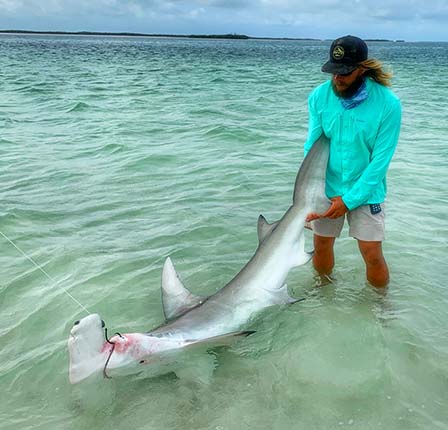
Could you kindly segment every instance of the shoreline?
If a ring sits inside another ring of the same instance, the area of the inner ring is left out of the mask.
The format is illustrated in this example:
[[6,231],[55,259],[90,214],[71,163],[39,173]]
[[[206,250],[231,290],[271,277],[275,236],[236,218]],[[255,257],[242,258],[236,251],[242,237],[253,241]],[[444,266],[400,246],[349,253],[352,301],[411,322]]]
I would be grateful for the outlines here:
[[[0,30],[0,35],[27,35],[80,36],[120,37],[133,37],[156,38],[175,38],[198,39],[214,39],[247,40],[258,40],[303,41],[332,41],[329,39],[307,38],[275,37],[257,37],[234,33],[222,34],[193,34],[187,35],[183,34],[154,34],[127,32],[101,32],[79,31],[45,31],[23,30]],[[372,39],[364,39],[368,42],[386,42],[393,43],[397,42],[402,43],[406,40]]]

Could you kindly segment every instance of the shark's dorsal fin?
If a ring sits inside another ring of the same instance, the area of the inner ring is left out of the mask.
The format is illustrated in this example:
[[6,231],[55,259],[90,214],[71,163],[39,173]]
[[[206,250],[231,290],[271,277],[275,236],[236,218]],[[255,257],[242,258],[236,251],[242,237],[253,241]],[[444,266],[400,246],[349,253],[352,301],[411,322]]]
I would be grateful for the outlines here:
[[194,307],[202,303],[205,299],[205,297],[201,297],[193,294],[185,288],[176,272],[171,259],[168,257],[165,262],[162,274],[162,298],[164,314],[166,319],[173,319],[183,314]]
[[257,229],[259,242],[260,243],[268,236],[269,236],[274,229],[275,229],[279,222],[278,221],[271,224],[268,223],[266,219],[263,215],[260,215],[258,219]]

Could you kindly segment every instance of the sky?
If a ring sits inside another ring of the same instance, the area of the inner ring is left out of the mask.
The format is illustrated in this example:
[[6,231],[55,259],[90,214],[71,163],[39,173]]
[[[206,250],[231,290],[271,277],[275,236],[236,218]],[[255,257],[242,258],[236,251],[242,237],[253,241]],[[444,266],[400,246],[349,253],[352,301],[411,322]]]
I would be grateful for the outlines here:
[[278,37],[332,39],[347,34],[353,34],[366,39],[381,39],[415,41],[448,41],[448,0],[235,0],[28,0],[0,0],[0,29],[68,31],[135,32],[154,34],[216,34],[235,33],[258,37]]

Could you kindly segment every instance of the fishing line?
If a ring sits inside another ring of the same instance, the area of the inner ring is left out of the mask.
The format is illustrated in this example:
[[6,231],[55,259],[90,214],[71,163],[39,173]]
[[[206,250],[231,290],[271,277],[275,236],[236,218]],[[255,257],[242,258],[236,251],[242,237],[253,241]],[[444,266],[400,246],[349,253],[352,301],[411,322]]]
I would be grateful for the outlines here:
[[[29,256],[18,246],[7,236],[1,231],[0,230],[0,235],[4,237],[11,245],[25,257],[51,281],[56,284],[56,280],[49,275],[33,258]],[[90,313],[87,308],[78,301],[68,290],[63,287],[60,287],[74,302],[88,314],[90,314]]]

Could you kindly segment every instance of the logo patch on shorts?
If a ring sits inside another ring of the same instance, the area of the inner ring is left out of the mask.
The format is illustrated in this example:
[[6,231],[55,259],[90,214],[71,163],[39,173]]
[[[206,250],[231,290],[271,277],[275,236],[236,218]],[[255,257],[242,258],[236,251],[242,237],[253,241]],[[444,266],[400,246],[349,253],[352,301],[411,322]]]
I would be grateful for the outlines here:
[[370,211],[372,215],[375,215],[381,212],[382,210],[380,204],[370,204]]
[[336,46],[333,50],[332,57],[333,55],[333,59],[337,60],[341,60],[344,56],[345,52],[344,48],[341,46]]

